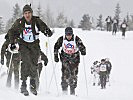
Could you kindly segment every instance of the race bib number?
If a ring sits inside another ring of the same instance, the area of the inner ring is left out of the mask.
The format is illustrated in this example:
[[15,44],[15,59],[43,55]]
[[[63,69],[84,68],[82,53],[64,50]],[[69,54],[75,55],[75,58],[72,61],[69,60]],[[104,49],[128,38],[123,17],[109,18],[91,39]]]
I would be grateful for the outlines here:
[[111,22],[109,17],[107,20],[107,22]]
[[100,67],[100,71],[108,71],[106,69],[106,65],[101,65]]
[[26,27],[23,32],[23,40],[27,42],[33,42],[34,40],[34,39],[31,27]]
[[74,47],[75,49],[74,45],[73,45],[70,43],[66,44],[64,44],[65,50],[64,48],[65,52],[65,53],[70,54],[76,53],[75,52],[75,51]]
[[126,28],[126,24],[122,24],[122,28]]

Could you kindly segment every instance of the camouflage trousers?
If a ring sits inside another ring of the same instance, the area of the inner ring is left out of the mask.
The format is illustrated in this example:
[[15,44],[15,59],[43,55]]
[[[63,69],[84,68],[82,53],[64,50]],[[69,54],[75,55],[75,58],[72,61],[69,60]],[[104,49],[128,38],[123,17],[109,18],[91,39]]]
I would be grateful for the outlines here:
[[23,42],[25,43],[20,43],[20,52],[22,61],[21,68],[21,79],[22,81],[26,81],[28,76],[29,78],[30,76],[30,86],[34,87],[35,88],[36,88],[35,79],[37,75],[38,59],[40,54],[40,50],[39,41],[36,41],[32,43],[27,43]]
[[107,73],[105,72],[100,72],[99,75],[100,73],[100,78],[101,88],[105,88],[106,86]]
[[79,63],[64,62],[62,62],[62,63],[62,79],[61,77],[62,81],[61,83],[62,87],[62,90],[67,90],[69,84],[70,88],[71,88],[75,89],[77,86],[77,81],[78,67]]

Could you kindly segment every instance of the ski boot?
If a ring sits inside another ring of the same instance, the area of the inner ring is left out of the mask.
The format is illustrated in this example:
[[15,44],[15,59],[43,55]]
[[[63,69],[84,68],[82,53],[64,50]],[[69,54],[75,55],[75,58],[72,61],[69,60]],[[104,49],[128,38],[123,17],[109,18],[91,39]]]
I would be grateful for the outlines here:
[[70,95],[75,95],[75,88],[71,87],[70,88]]
[[34,88],[31,84],[30,89],[31,93],[34,93],[32,94],[37,95],[37,90],[36,92],[35,86]]
[[29,93],[26,88],[27,86],[25,81],[23,81],[20,89],[21,89],[21,93],[25,95],[26,96],[30,95],[29,94]]
[[11,86],[11,82],[7,82],[6,85],[6,87],[10,88]]
[[32,79],[30,81],[30,89],[31,93],[34,93],[32,94],[37,95],[36,86],[35,81],[36,80]]
[[68,95],[68,89],[67,88],[64,88],[62,89],[63,95]]
[[25,87],[21,87],[21,93],[25,95],[26,96],[30,95],[29,94],[29,93]]

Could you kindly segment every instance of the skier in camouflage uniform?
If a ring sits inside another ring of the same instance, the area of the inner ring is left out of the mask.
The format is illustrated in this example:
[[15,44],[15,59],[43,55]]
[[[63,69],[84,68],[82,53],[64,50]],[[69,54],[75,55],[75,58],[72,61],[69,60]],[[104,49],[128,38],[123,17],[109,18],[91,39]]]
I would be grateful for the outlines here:
[[116,33],[118,29],[118,19],[114,18],[113,22],[113,26],[112,35],[116,35]]
[[62,87],[62,91],[67,94],[68,84],[70,87],[70,93],[71,95],[75,95],[75,89],[77,86],[77,80],[78,68],[80,61],[80,55],[79,50],[81,53],[81,55],[86,55],[86,49],[81,40],[78,36],[74,36],[73,31],[74,30],[70,27],[67,27],[65,30],[65,36],[61,36],[57,41],[54,46],[54,58],[55,62],[59,62],[59,60],[58,56],[60,47],[62,47],[61,54],[60,52],[60,57],[62,64],[62,79],[61,77],[62,81],[61,83]]
[[11,46],[11,50],[14,50],[12,49],[16,48],[14,44],[14,36],[16,35],[19,39],[20,52],[22,60],[21,69],[21,78],[22,82],[21,89],[21,94],[22,92],[25,96],[29,95],[29,92],[27,90],[27,86],[26,82],[28,75],[30,78],[30,91],[35,95],[37,95],[35,78],[37,74],[38,60],[40,54],[40,50],[39,41],[40,43],[39,36],[39,32],[41,31],[45,35],[49,37],[51,37],[53,33],[51,31],[48,27],[39,17],[35,16],[33,16],[33,12],[32,8],[28,5],[25,5],[23,9],[23,17],[16,20],[12,27],[9,30],[9,34]]
[[100,79],[101,89],[105,89],[106,87],[106,81],[108,72],[107,71],[108,68],[106,67],[108,67],[106,63],[105,64],[105,59],[103,59],[102,58],[101,63],[99,66],[99,69],[100,73],[99,71]]
[[109,58],[105,58],[105,62],[107,66],[107,82],[109,82],[110,74],[110,73],[112,69],[112,65],[110,61],[109,62]]
[[44,65],[47,66],[48,60],[47,56],[41,51],[40,50],[40,55],[38,60],[38,64],[37,73],[38,73],[36,77],[36,85],[37,91],[39,87],[39,82],[40,84],[39,80],[41,72],[43,67],[43,63],[41,62],[44,62]]
[[125,37],[125,34],[128,26],[126,20],[124,19],[120,27],[120,28],[122,32],[122,39],[126,38]]
[[111,16],[108,16],[105,21],[106,21],[107,31],[109,31],[109,33],[112,29],[112,20]]
[[93,74],[93,86],[97,85],[96,84],[97,82],[99,86],[99,66],[100,62],[99,61],[95,61],[92,66],[91,69],[91,74]]
[[[11,86],[12,73],[14,72],[14,77],[15,85],[14,85],[16,90],[17,89],[19,88],[19,71],[20,63],[21,59],[19,51],[18,53],[13,53],[13,55],[10,54],[12,53],[8,50],[9,42],[9,38],[7,34],[5,37],[6,40],[2,46],[1,51],[1,64],[4,65],[4,55],[6,58],[6,65],[8,68],[9,69],[8,74],[6,86],[8,87],[12,87]],[[10,65],[10,61],[11,59],[11,63]],[[12,60],[11,58],[12,55]]]

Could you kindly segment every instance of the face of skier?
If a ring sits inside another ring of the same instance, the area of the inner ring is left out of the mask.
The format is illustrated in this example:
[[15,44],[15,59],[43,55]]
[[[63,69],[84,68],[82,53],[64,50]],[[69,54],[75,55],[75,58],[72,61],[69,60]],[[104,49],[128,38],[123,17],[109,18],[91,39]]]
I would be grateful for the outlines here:
[[106,63],[104,62],[106,61],[101,61],[102,64]]
[[70,40],[72,39],[72,35],[66,35],[66,37],[69,41]]
[[32,12],[29,11],[25,11],[23,15],[26,21],[29,22],[31,21],[32,16]]

